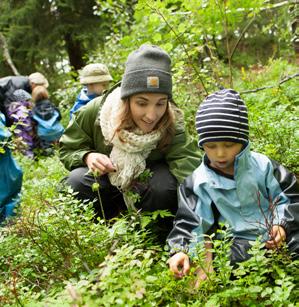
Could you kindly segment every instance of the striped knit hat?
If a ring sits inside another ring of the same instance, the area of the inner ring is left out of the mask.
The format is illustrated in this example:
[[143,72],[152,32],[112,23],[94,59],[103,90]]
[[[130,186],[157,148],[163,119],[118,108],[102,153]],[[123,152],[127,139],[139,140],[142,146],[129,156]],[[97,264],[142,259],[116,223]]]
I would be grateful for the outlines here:
[[199,140],[198,144],[200,147],[206,142],[227,141],[247,144],[248,141],[249,131],[247,109],[243,101],[238,93],[231,89],[223,89],[208,96],[199,106],[196,116],[196,129],[199,135]]

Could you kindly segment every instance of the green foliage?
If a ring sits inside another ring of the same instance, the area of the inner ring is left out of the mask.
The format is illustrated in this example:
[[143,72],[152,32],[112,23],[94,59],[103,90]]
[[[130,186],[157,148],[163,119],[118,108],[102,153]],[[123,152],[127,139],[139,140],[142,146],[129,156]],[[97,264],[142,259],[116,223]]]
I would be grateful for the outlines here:
[[262,247],[264,245],[257,241],[253,245],[250,252],[251,258],[247,261],[239,264],[237,268],[232,272],[234,277],[223,290],[211,296],[207,302],[207,306],[235,306],[239,305],[246,306],[252,306],[256,304],[259,306],[295,306],[291,302],[295,303],[294,298],[298,295],[294,289],[298,283],[298,279],[295,274],[290,274],[289,268],[295,273],[298,272],[298,261],[289,263],[288,255],[281,251],[268,251]]
[[[298,260],[292,262],[284,252],[266,252],[261,243],[257,242],[252,247],[252,258],[235,268],[229,266],[228,253],[230,245],[228,233],[219,229],[222,239],[218,240],[212,238],[214,243],[213,250],[215,255],[213,265],[216,273],[210,274],[208,279],[200,284],[198,289],[193,288],[196,278],[192,273],[181,280],[174,279],[166,265],[168,253],[156,240],[156,220],[169,216],[169,212],[161,211],[144,214],[130,214],[106,223],[102,220],[95,221],[91,203],[80,203],[74,198],[71,191],[63,189],[59,182],[66,173],[56,156],[49,158],[42,158],[35,163],[24,157],[17,157],[25,172],[22,194],[22,211],[14,222],[0,229],[0,265],[1,269],[0,282],[0,301],[3,306],[19,305],[28,306],[43,306],[47,304],[55,306],[68,306],[72,304],[94,306],[156,306],[244,306],[257,304],[261,306],[294,306],[299,296],[299,265]],[[194,258],[194,267],[203,266],[203,252],[198,247],[198,256]]]
[[[299,154],[298,148],[299,140],[297,132],[299,128],[299,120],[298,116],[299,106],[299,102],[298,98],[299,92],[297,84],[298,80],[294,79],[284,83],[279,86],[254,93],[243,95],[243,98],[246,102],[249,111],[250,137],[254,150],[266,154],[271,158],[280,162],[294,172],[298,174],[299,170],[298,158]],[[291,75],[296,72],[296,68],[282,60],[270,61],[268,66],[263,67],[261,71],[243,71],[243,79],[239,87],[245,89],[258,88],[276,84],[287,75]]]
[[70,119],[70,110],[74,104],[76,100],[77,95],[79,94],[82,87],[83,86],[73,79],[70,78],[69,80],[65,81],[61,84],[60,88],[56,90],[53,94],[54,101],[59,105],[59,109],[60,109],[62,116],[61,124],[66,128]]
[[[279,84],[280,80],[297,72],[297,67],[291,63],[288,24],[287,5],[274,8],[276,1],[213,1],[143,1],[90,1],[82,6],[80,1],[50,1],[46,3],[30,0],[23,2],[17,1],[1,1],[0,29],[8,38],[12,56],[21,72],[32,73],[32,67],[58,75],[51,81],[58,89],[51,95],[62,111],[64,127],[69,122],[69,111],[82,85],[75,81],[77,73],[66,74],[62,64],[67,60],[63,35],[70,31],[86,51],[85,62],[105,62],[111,71],[115,81],[120,81],[127,55],[143,43],[157,44],[170,53],[173,65],[174,100],[184,112],[187,129],[192,138],[197,138],[194,126],[195,112],[206,94],[217,89],[219,85],[229,86],[231,77],[235,89],[241,92],[249,110],[250,134],[253,149],[278,161],[299,175],[298,154],[298,78]],[[268,252],[258,240],[251,248],[251,259],[235,267],[230,266],[228,255],[231,242],[227,231],[219,230],[222,240],[216,240],[212,235],[215,272],[208,275],[208,279],[195,288],[195,267],[204,267],[204,251],[199,244],[190,275],[178,281],[171,275],[166,264],[168,253],[161,242],[160,221],[172,215],[164,210],[151,213],[132,212],[111,221],[95,220],[92,204],[77,201],[72,192],[64,188],[61,181],[67,173],[56,156],[33,161],[21,156],[16,156],[24,171],[21,208],[18,217],[0,230],[0,306],[193,306],[297,306],[299,295],[299,260],[291,261],[284,250]],[[139,198],[131,191],[128,196],[134,204]],[[147,171],[139,179],[145,181],[152,175]],[[8,143],[13,150],[15,140]],[[269,85],[269,89],[255,90]],[[95,184],[94,189],[99,190],[99,186]],[[277,58],[286,55],[284,60]]]
[[[65,284],[65,290],[58,292],[41,301],[40,307],[44,303],[50,303],[54,306],[59,306],[63,302],[67,304],[76,304],[80,306],[178,306],[252,306],[258,304],[258,306],[295,306],[298,296],[298,282],[299,264],[298,260],[291,262],[283,250],[270,252],[263,249],[263,245],[258,241],[254,243],[250,252],[252,256],[248,261],[242,263],[233,269],[228,263],[227,253],[230,243],[224,232],[224,240],[213,240],[215,257],[213,263],[216,273],[211,274],[208,279],[200,284],[198,288],[194,288],[196,277],[192,274],[180,280],[175,280],[166,267],[167,253],[147,239],[148,233],[141,231],[136,231],[136,220],[119,219],[111,228],[110,235],[114,240],[104,259],[99,257],[99,264],[87,274],[80,274],[79,278],[72,277]],[[202,261],[203,254],[199,250],[199,257],[194,259],[192,272]],[[33,301],[28,301],[28,306],[35,306]]]
[[[143,43],[151,43],[159,45],[171,54],[173,61],[173,69],[177,82],[186,84],[189,89],[191,84],[197,87],[198,93],[210,92],[219,84],[226,85],[230,84],[228,77],[232,72],[222,67],[221,61],[232,62],[240,66],[254,63],[258,61],[265,61],[269,56],[269,48],[262,48],[267,47],[271,44],[273,48],[272,56],[280,55],[277,50],[281,53],[288,48],[288,42],[292,35],[287,30],[287,5],[274,9],[270,4],[266,6],[262,0],[250,1],[178,1],[174,0],[162,1],[146,1],[140,0],[135,6],[134,22],[128,34],[118,37],[118,44],[122,45],[122,50],[117,52],[125,59],[129,51],[135,49]],[[114,62],[115,50],[111,50],[109,41],[105,51],[106,56],[112,55],[112,66]],[[112,37],[111,46],[115,47],[115,37]]]

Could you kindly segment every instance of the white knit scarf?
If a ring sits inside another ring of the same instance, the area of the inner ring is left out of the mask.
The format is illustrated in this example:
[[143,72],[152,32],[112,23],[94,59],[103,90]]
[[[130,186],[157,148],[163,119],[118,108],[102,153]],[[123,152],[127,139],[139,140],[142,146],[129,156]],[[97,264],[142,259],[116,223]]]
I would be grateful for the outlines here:
[[154,148],[156,148],[159,141],[162,135],[162,131],[158,130],[145,134],[138,128],[136,128],[132,131],[122,130],[118,133],[114,133],[119,124],[119,116],[118,118],[121,103],[123,103],[120,98],[120,88],[116,88],[113,92],[108,95],[101,109],[99,119],[100,124],[106,143],[114,145],[110,154],[110,158],[116,167],[117,171],[109,174],[110,183],[123,191],[126,191],[133,179],[137,178],[145,169],[146,165],[146,159]]

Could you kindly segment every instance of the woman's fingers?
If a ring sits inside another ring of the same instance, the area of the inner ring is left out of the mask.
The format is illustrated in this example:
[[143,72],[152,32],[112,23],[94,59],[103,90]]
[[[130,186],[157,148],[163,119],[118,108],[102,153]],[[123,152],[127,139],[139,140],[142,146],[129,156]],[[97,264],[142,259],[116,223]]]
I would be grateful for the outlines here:
[[101,155],[97,157],[97,162],[101,171],[105,173],[108,173],[116,170],[112,162],[108,156],[104,155]]
[[98,153],[89,153],[85,160],[88,167],[90,169],[94,172],[98,171],[102,175],[116,170],[109,157],[105,155]]

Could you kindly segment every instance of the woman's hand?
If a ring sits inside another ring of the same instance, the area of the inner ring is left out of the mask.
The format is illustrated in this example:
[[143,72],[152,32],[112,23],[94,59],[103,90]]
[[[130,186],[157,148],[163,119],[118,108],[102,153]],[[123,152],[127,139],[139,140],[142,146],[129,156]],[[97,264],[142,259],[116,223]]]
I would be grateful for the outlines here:
[[285,231],[283,227],[278,225],[274,225],[272,228],[270,235],[271,235],[271,240],[267,241],[266,244],[266,248],[270,249],[274,249],[280,246],[285,239],[286,239],[286,235]]
[[171,257],[167,262],[172,273],[178,278],[180,278],[188,274],[190,267],[189,256],[182,252],[179,252]]
[[86,155],[84,159],[86,164],[91,171],[94,172],[99,172],[101,176],[102,175],[107,173],[114,172],[116,171],[116,167],[113,164],[109,157],[103,154],[99,153],[91,152]]

